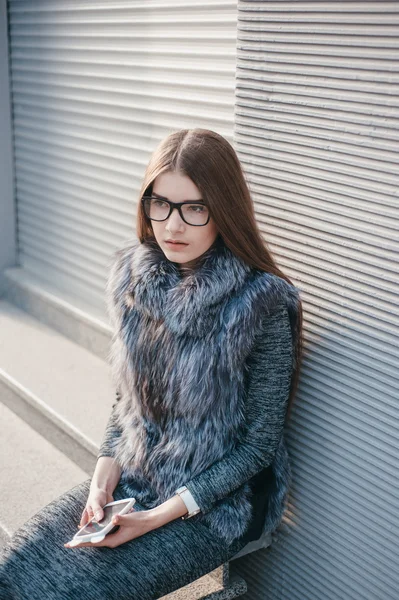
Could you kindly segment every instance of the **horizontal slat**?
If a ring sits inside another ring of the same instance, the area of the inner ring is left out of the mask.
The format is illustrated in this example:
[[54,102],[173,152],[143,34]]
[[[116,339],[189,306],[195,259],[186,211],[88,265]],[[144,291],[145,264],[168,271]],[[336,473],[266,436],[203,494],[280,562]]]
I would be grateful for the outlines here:
[[[89,88],[89,85],[73,87],[66,85],[57,85],[46,87],[40,86],[34,78],[21,79],[16,75],[13,87],[17,101],[20,93],[24,93],[25,86],[29,86],[29,96],[36,99],[40,98],[49,100],[60,99],[74,102],[108,104],[115,106],[125,107],[129,106],[131,110],[140,110],[146,113],[159,113],[177,116],[185,106],[186,116],[194,116],[197,106],[199,114],[203,111],[214,109],[215,113],[213,119],[227,119],[229,115],[226,103],[218,100],[208,100],[206,95],[196,98],[194,94],[169,94],[165,93],[160,97],[157,90],[149,92],[135,88],[130,90],[121,88],[117,91],[111,91],[101,86]],[[151,105],[147,104],[151,99]]]
[[[329,498],[333,499],[332,494],[338,490],[345,496],[347,502],[353,503],[352,507],[356,508],[358,498],[361,505],[367,508],[368,516],[371,522],[377,522],[382,520],[385,524],[385,529],[390,530],[392,523],[395,523],[396,503],[387,505],[387,495],[382,496],[372,494],[372,509],[371,511],[370,486],[361,482],[357,479],[352,479],[348,477],[343,478],[340,470],[335,469],[333,464],[331,469],[326,470],[325,465],[312,460],[312,456],[304,454],[300,457],[295,466],[295,483],[293,486],[293,491],[297,496],[302,494],[301,489],[306,488],[305,494],[311,494],[313,489],[316,488],[324,495],[325,499]],[[341,508],[342,511],[346,510],[345,503],[338,502],[337,508]],[[298,513],[293,497],[292,499],[292,512]]]
[[[97,118],[101,124],[101,119],[108,119],[110,123],[114,122],[121,124],[125,122],[136,127],[142,126],[147,123],[147,135],[149,138],[151,133],[156,134],[153,139],[158,139],[158,131],[165,132],[165,137],[170,128],[170,116],[166,108],[162,113],[156,112],[151,114],[151,122],[155,129],[151,129],[148,125],[149,121],[149,113],[142,108],[133,111],[126,105],[124,106],[120,104],[113,106],[102,102],[93,103],[82,101],[55,99],[29,95],[19,99],[17,105],[24,113],[28,110],[39,110],[47,112],[59,111],[65,114],[74,114],[85,119],[90,118]],[[182,128],[192,126],[191,116],[181,115]],[[229,122],[225,122],[215,121],[214,125],[218,123],[220,128],[232,135],[228,128]],[[196,126],[211,126],[199,115],[196,122]],[[226,135],[227,140],[230,136]],[[208,119],[212,119],[211,115]]]
[[[21,13],[24,15],[36,15],[38,12],[43,20],[47,12],[58,16],[63,13],[67,12],[68,18],[72,18],[73,14],[78,18],[86,13],[92,14],[94,19],[96,16],[112,18],[117,15],[118,19],[131,13],[132,4],[130,0],[121,1],[115,0],[94,0],[96,1],[85,0],[77,2],[76,0],[63,0],[59,4],[55,4],[53,0],[41,0],[40,5],[32,7],[30,0],[13,0],[10,10],[12,15],[17,15]],[[134,10],[134,14],[139,14],[143,12],[148,15],[148,11],[155,11],[155,16],[160,14],[162,10],[167,14],[172,10],[180,11],[185,8],[189,8],[191,13],[194,10],[215,9],[220,10],[225,8],[231,10],[232,6],[231,0],[206,0],[202,1],[196,0],[147,0],[143,1],[135,0]]]
[[83,281],[99,291],[104,291],[104,285],[100,282],[104,281],[106,264],[102,269],[98,261],[94,263],[94,254],[88,255],[86,261],[83,261],[78,251],[72,252],[70,246],[66,246],[63,240],[59,240],[58,244],[54,244],[54,238],[46,241],[46,237],[41,237],[39,233],[32,235],[28,235],[27,232],[21,237],[21,250],[24,252],[31,250],[34,257],[42,256],[44,261],[48,264],[57,265],[67,272],[74,273]]
[[[56,107],[47,107],[45,121],[49,127],[66,127],[82,131],[82,139],[86,139],[86,131],[90,134],[108,138],[111,143],[118,143],[122,140],[127,140],[130,149],[139,152],[151,152],[154,144],[162,139],[161,127],[157,128],[156,135],[138,118],[125,120],[119,113],[104,115],[99,120],[98,115],[88,112],[76,112]],[[15,116],[16,126],[21,122],[24,126],[27,120],[32,128],[34,122],[43,122],[44,118],[42,108],[38,105],[21,103],[15,107]],[[166,135],[166,126],[164,130]]]
[[[145,105],[144,99],[136,104],[120,97],[112,97],[113,105],[110,104],[112,94],[104,95],[97,95],[93,92],[90,96],[76,93],[70,95],[53,93],[49,94],[42,93],[37,89],[35,95],[30,91],[29,96],[18,97],[18,105],[41,107],[43,111],[54,109],[65,111],[75,111],[79,114],[94,114],[98,117],[103,117],[121,120],[126,117],[128,121],[136,123],[152,123],[158,128],[171,128],[169,119],[176,119],[179,115],[179,111],[172,103],[168,106],[167,102],[156,101],[154,106]],[[196,119],[196,126],[204,126],[208,123],[208,127],[224,127],[226,131],[231,120],[228,107],[217,106],[214,114],[208,114],[209,108],[205,111],[205,105],[201,113],[199,109]],[[181,116],[182,128],[188,128],[193,125],[193,119],[195,115],[194,101]],[[22,92],[22,88],[15,87],[15,92]],[[184,110],[182,102],[179,110]]]
[[[243,147],[243,160],[246,164],[250,164],[250,160],[245,156],[252,151],[254,164],[260,163],[264,157],[269,157],[273,160],[275,148],[278,157],[285,152],[285,162],[289,163],[295,174],[302,167],[305,172],[307,168],[311,169],[313,176],[321,190],[334,191],[347,198],[350,206],[352,198],[359,198],[364,201],[372,200],[371,193],[378,193],[378,198],[384,206],[395,206],[393,196],[396,189],[396,178],[389,174],[390,166],[389,162],[381,165],[371,162],[366,157],[356,158],[348,152],[334,151],[328,152],[328,144],[319,143],[316,139],[312,146],[307,138],[296,139],[294,143],[290,143],[290,136],[283,134],[280,139],[273,139],[263,151],[258,148],[261,141],[261,128],[255,125],[251,121],[248,125],[248,139],[245,145],[239,140],[240,148]],[[374,179],[380,180],[382,189],[379,193]],[[362,167],[367,164],[371,167],[368,174]],[[327,170],[327,164],[322,160],[331,162],[331,169]],[[361,184],[367,185],[366,189],[361,189]],[[335,187],[331,186],[330,181],[335,181]],[[353,171],[352,177],[349,176],[351,167]],[[264,177],[260,171],[257,176]]]
[[158,52],[151,46],[144,49],[142,45],[137,51],[124,51],[112,48],[102,50],[89,48],[82,52],[79,48],[69,47],[58,47],[51,48],[51,55],[46,48],[34,46],[26,49],[26,45],[19,47],[17,40],[13,52],[13,59],[17,68],[25,67],[28,62],[33,67],[40,68],[44,67],[50,71],[57,69],[79,70],[78,72],[88,69],[92,72],[104,71],[111,68],[113,74],[124,74],[129,71],[137,77],[148,75],[149,66],[154,74],[154,78],[164,77],[166,71],[178,79],[182,79],[187,76],[191,76],[193,71],[205,77],[211,78],[217,76],[223,81],[231,81],[230,73],[232,53],[228,51],[220,51],[216,56],[206,49],[196,50],[192,48],[182,55],[178,50],[170,47],[162,52]]
[[108,242],[104,239],[96,240],[90,235],[91,231],[81,225],[75,228],[63,220],[60,221],[47,214],[39,216],[38,212],[31,209],[27,206],[24,206],[19,213],[18,229],[26,235],[26,239],[32,238],[49,245],[49,252],[52,245],[57,246],[57,240],[60,240],[60,247],[72,253],[76,252],[80,253],[102,267],[106,265],[113,248],[111,245],[107,248]]
[[[335,150],[347,154],[356,152],[359,156],[372,159],[376,159],[380,151],[382,155],[382,160],[394,163],[398,163],[398,157],[395,153],[396,144],[390,140],[386,140],[385,145],[381,140],[370,135],[357,137],[353,134],[341,132],[339,129],[331,131],[327,126],[325,129],[316,122],[312,125],[301,122],[300,118],[293,117],[291,121],[285,116],[275,120],[266,112],[259,115],[253,105],[249,105],[243,110],[238,102],[237,113],[237,123],[241,123],[245,119],[250,127],[258,127],[262,126],[277,135],[281,135],[281,139],[288,140],[289,136],[296,137],[296,144],[309,144],[310,140],[316,144],[320,139],[322,147],[328,148],[328,143],[335,143]],[[364,147],[367,141],[368,146]]]
[[[311,332],[307,331],[306,340],[306,347],[308,352],[312,357],[312,365],[320,364],[320,368],[328,366],[331,370],[337,374],[345,374],[360,382],[364,382],[365,376],[369,376],[370,368],[375,365],[377,358],[368,356],[364,353],[359,353],[359,347],[356,348],[357,353],[353,351],[344,343],[338,337],[338,341],[335,345],[330,339],[321,346],[316,333],[316,326],[313,322]],[[367,385],[369,389],[384,393],[386,403],[397,409],[398,407],[396,400],[396,382],[399,382],[399,374],[395,366],[395,362],[391,365],[385,361],[378,360],[378,372],[374,373],[372,379],[369,378]],[[396,358],[394,352],[392,358]],[[392,399],[388,398],[391,393]]]
[[[356,456],[348,458],[348,454],[337,450],[332,454],[331,448],[326,448],[314,442],[312,443],[309,438],[309,430],[298,427],[298,434],[302,436],[301,445],[296,447],[297,452],[300,452],[302,458],[298,460],[298,465],[306,461],[314,470],[316,475],[318,469],[323,470],[334,470],[341,473],[342,482],[346,481],[341,471],[345,471],[345,476],[355,483],[360,493],[365,494],[370,487],[378,488],[378,491],[374,493],[379,496],[380,500],[389,497],[396,507],[399,497],[399,491],[391,486],[389,479],[385,473],[379,474],[377,469],[373,468],[365,461],[363,461]],[[317,460],[314,458],[317,454]]]
[[112,143],[101,142],[93,140],[87,140],[62,133],[56,130],[47,133],[45,129],[40,133],[38,130],[23,127],[18,129],[18,133],[23,139],[20,147],[29,151],[41,142],[42,147],[40,150],[41,155],[62,156],[71,160],[79,158],[79,162],[88,165],[94,165],[103,169],[109,170],[116,174],[125,174],[129,163],[134,160],[139,160],[139,153],[128,148],[124,148]]
[[[282,223],[280,219],[276,218],[271,214],[264,214],[258,211],[257,215],[261,230],[275,254],[280,265],[290,270],[291,276],[295,276],[295,270],[298,265],[298,250],[301,254],[300,261],[303,265],[303,273],[302,280],[317,286],[326,282],[341,284],[345,283],[349,288],[362,294],[362,300],[367,304],[373,302],[370,298],[380,297],[390,302],[395,298],[396,273],[392,258],[393,252],[382,252],[373,259],[369,258],[370,252],[363,253],[363,248],[361,244],[348,243],[342,255],[337,254],[333,239],[326,241],[312,229],[304,226],[299,230]],[[368,260],[368,270],[364,271],[365,253]],[[310,246],[309,241],[313,238],[318,247]],[[325,274],[328,266],[329,274]],[[390,312],[395,308],[389,307]],[[386,268],[383,273],[381,267]]]
[[[320,444],[327,450],[337,451],[335,446],[339,447],[339,452],[342,453],[342,458],[350,457],[348,464],[367,466],[370,476],[380,477],[388,482],[393,478],[397,471],[396,461],[398,449],[398,445],[392,437],[393,444],[389,445],[389,439],[384,432],[376,430],[375,443],[369,446],[356,435],[356,421],[348,421],[354,433],[347,433],[342,426],[342,420],[332,418],[333,425],[324,421],[322,415],[315,413],[315,419],[309,412],[297,410],[296,420],[302,434],[306,432],[306,434],[312,436],[312,443],[316,446]],[[394,482],[393,495],[399,491],[399,484]],[[363,428],[360,433],[366,438],[367,427]],[[358,424],[363,426],[363,422]]]
[[[258,80],[267,75],[268,81],[281,82],[282,78],[286,81],[291,81],[299,86],[304,84],[302,77],[306,76],[310,85],[319,88],[343,89],[356,91],[371,92],[376,91],[376,83],[388,92],[392,89],[391,84],[399,84],[399,74],[394,69],[394,65],[389,70],[389,81],[385,70],[380,72],[368,67],[364,62],[358,61],[356,70],[349,68],[354,59],[336,59],[310,55],[305,57],[301,55],[301,73],[298,75],[297,62],[292,62],[292,57],[288,54],[274,54],[257,52],[253,53],[243,54],[241,60],[237,61],[242,70],[240,77],[244,85],[250,74],[254,75],[254,80]],[[376,118],[387,113],[392,115],[393,109],[382,105]],[[318,101],[311,96],[307,95],[309,106]],[[357,108],[357,103],[353,102],[349,105],[352,110],[361,113]],[[365,114],[372,113],[371,107],[364,103]],[[328,94],[326,93],[325,97],[328,102]],[[245,92],[239,92],[240,96]],[[21,52],[22,57],[26,54]],[[333,100],[338,102],[339,98]]]
[[[244,106],[248,109],[245,114],[250,115],[252,107],[258,110],[261,106],[268,116],[279,122],[287,122],[287,116],[291,117],[291,122],[311,126],[319,126],[328,130],[342,131],[348,134],[365,135],[370,137],[370,125],[374,125],[373,138],[381,138],[394,141],[398,139],[398,121],[395,117],[390,118],[388,113],[385,117],[374,118],[371,105],[366,110],[367,102],[352,102],[349,106],[338,100],[327,101],[316,99],[305,107],[302,106],[302,97],[293,90],[289,93],[273,94],[273,101],[265,99],[263,103],[258,100],[251,102],[255,87],[249,84],[247,91],[240,92],[237,98],[237,106],[239,106],[242,98]],[[295,116],[289,113],[295,107]],[[243,83],[242,89],[247,89]]]
[[[37,163],[33,162],[21,161],[18,165],[21,175],[18,184],[23,190],[23,184],[27,193],[31,195],[30,200],[39,197],[47,198],[50,203],[58,204],[67,209],[71,207],[79,219],[85,214],[115,222],[122,226],[126,223],[125,218],[133,213],[134,207],[134,198],[129,198],[128,192],[122,194],[116,187],[114,196],[104,182],[103,186],[92,184],[87,178],[84,182],[77,176],[76,181],[71,182],[69,171],[62,172],[60,171],[54,172],[44,181],[40,181],[37,169]],[[96,204],[96,194],[98,202]]]
[[89,307],[93,307],[93,313],[99,319],[108,324],[108,319],[104,299],[104,291],[99,294],[99,289],[94,287],[91,279],[83,277],[76,273],[76,268],[66,265],[62,260],[61,262],[47,261],[43,255],[35,249],[29,248],[26,252],[20,248],[19,259],[19,265],[27,271],[33,274],[38,281],[42,280],[52,285],[53,289],[59,289],[62,296],[68,297],[71,302],[76,298],[76,304],[83,304],[89,311]]
[[123,193],[128,201],[129,183],[127,172],[124,176],[115,174],[110,170],[104,173],[101,170],[101,177],[96,176],[98,169],[94,164],[90,165],[84,165],[76,156],[68,160],[62,160],[62,156],[54,156],[50,153],[36,151],[33,155],[28,144],[16,142],[16,164],[18,168],[32,165],[38,174],[46,168],[50,170],[54,169],[56,172],[53,176],[61,179],[65,177],[66,181],[70,180],[75,185],[82,183],[82,185],[94,189],[98,186],[111,196],[113,187],[115,185],[115,193]]
[[[72,200],[72,202],[64,202],[69,196],[65,196],[61,199],[55,200],[56,194],[51,196],[51,193],[33,194],[30,188],[20,181],[19,184],[19,190],[21,201],[20,208],[21,212],[34,215],[39,218],[49,222],[65,225],[65,231],[70,230],[84,234],[84,238],[94,239],[110,245],[110,251],[114,250],[116,241],[121,231],[121,226],[124,226],[124,236],[127,237],[132,234],[132,225],[125,220],[112,218],[114,216],[110,210],[109,218],[105,215],[98,215],[99,212],[93,204],[93,210],[86,210],[86,207],[79,212],[79,203]],[[75,204],[77,209],[72,208]]]
[[337,312],[332,319],[332,314],[327,311],[317,312],[321,295],[315,292],[314,299],[310,296],[310,301],[307,301],[308,309],[306,318],[312,331],[321,338],[327,340],[340,338],[347,347],[352,347],[359,355],[359,347],[362,347],[362,354],[371,356],[374,360],[373,364],[376,370],[377,370],[381,361],[385,361],[387,365],[396,366],[395,361],[397,357],[397,345],[387,346],[387,338],[380,341],[378,335],[370,335],[365,345],[364,332],[353,325],[349,319],[339,318]]
[[[320,404],[320,398],[324,397],[325,409],[327,415],[329,407],[335,415],[337,410],[347,419],[358,421],[361,428],[365,424],[374,428],[376,437],[382,437],[387,444],[391,444],[393,448],[398,448],[398,442],[396,436],[396,425],[394,420],[397,416],[397,411],[385,406],[382,410],[378,399],[365,391],[363,387],[357,386],[352,382],[338,382],[331,377],[322,373],[313,367],[311,372],[312,376],[307,383],[307,405],[316,409]],[[309,375],[310,369],[303,365],[303,373]]]
[[[341,598],[358,598],[366,585],[371,598],[380,598],[395,600],[396,596],[396,589],[390,580],[380,581],[373,576],[374,569],[369,565],[373,557],[368,558],[366,554],[361,564],[356,563],[354,555],[349,552],[344,552],[341,544],[330,543],[330,552],[326,553],[324,548],[319,542],[318,538],[311,540],[314,536],[314,529],[310,531],[304,526],[300,537],[294,529],[291,534],[291,543],[289,549],[284,550],[288,556],[298,558],[305,552],[314,569],[319,574],[319,578],[324,584],[328,582],[335,593],[332,598],[336,599],[338,593]],[[340,576],[338,580],[337,576],[338,572]],[[345,579],[345,585],[341,582]]]
[[64,85],[69,84],[75,87],[86,85],[107,85],[113,88],[121,86],[125,83],[133,90],[139,86],[148,84],[159,93],[163,87],[181,94],[187,94],[187,86],[192,90],[210,93],[211,97],[224,92],[230,93],[234,87],[230,74],[223,69],[216,71],[209,66],[207,72],[205,64],[202,69],[202,79],[198,80],[198,73],[194,73],[183,65],[179,68],[165,64],[164,70],[158,62],[148,71],[148,66],[139,63],[122,65],[117,63],[111,64],[79,62],[74,63],[57,61],[53,60],[50,64],[43,59],[34,61],[34,63],[30,54],[28,64],[26,56],[23,60],[14,60],[14,77],[19,76],[22,80],[36,74],[35,81],[42,81],[48,84],[52,81],[56,84],[60,82]]
[[[387,527],[386,519],[381,519],[378,503],[373,503],[374,511],[370,516],[370,497],[364,499],[346,487],[341,488],[329,486],[319,480],[316,486],[310,471],[301,470],[300,476],[295,477],[290,496],[293,502],[298,502],[310,512],[316,507],[324,516],[326,512],[326,493],[329,499],[327,517],[341,519],[349,525],[361,530],[366,529],[371,537],[368,543],[374,545],[378,545],[379,556],[383,557],[387,556],[390,561],[392,557],[392,549],[396,548],[397,541],[394,528]],[[385,542],[382,547],[378,539],[382,527],[385,531]],[[350,527],[345,533],[350,536]],[[391,517],[388,513],[387,518]]]
[[301,504],[304,509],[301,516],[301,523],[307,528],[310,538],[315,532],[315,527],[322,528],[325,534],[331,541],[331,545],[341,549],[341,558],[345,557],[352,563],[357,564],[360,569],[364,568],[364,563],[370,561],[369,566],[373,579],[382,581],[390,575],[390,570],[394,568],[395,560],[392,554],[394,547],[390,547],[391,553],[387,552],[385,548],[381,552],[375,539],[371,537],[369,529],[367,525],[361,530],[354,530],[355,535],[351,536],[344,530],[341,536],[337,537],[335,524],[337,520],[343,519],[343,525],[351,526],[351,521],[344,518],[338,513],[330,513],[330,506],[324,508],[322,501],[315,511],[310,505],[303,502]]

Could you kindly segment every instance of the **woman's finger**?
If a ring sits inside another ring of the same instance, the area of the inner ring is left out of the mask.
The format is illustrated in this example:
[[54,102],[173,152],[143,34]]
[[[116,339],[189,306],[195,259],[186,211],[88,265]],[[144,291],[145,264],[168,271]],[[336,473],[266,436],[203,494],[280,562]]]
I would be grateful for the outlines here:
[[[102,540],[98,542],[87,542],[76,544],[72,543],[65,543],[64,546],[66,548],[70,548],[72,549],[86,547],[110,547],[110,538],[113,538],[115,534],[111,534],[107,536]],[[111,542],[113,541],[112,539]]]
[[81,543],[77,544],[70,542],[72,543],[67,543],[63,544],[65,548],[70,549],[80,548],[85,547],[87,547],[94,546],[90,543]]
[[88,516],[86,507],[83,511],[80,521],[79,525],[77,527],[78,529],[82,527],[88,522]]
[[136,525],[137,523],[137,518],[135,513],[132,514],[128,513],[124,515],[115,515],[112,519],[112,524],[127,527],[131,527]]
[[100,504],[96,502],[96,503],[93,502],[92,510],[93,510],[97,522],[101,521],[104,515],[103,514],[103,510],[100,505]]

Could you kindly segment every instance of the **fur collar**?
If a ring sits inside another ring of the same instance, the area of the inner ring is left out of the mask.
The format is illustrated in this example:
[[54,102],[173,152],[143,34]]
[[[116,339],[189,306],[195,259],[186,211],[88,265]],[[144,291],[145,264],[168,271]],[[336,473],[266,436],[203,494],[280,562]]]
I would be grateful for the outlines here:
[[[108,284],[108,309],[110,314],[115,317],[115,306],[133,307],[152,319],[159,321],[163,320],[170,331],[179,335],[187,334],[193,337],[201,337],[214,333],[221,324],[218,319],[224,316],[219,314],[220,305],[228,298],[234,296],[248,286],[244,308],[250,313],[254,304],[263,304],[263,310],[269,311],[279,303],[285,303],[294,320],[297,307],[297,289],[278,276],[252,268],[230,250],[219,235],[213,244],[199,259],[194,269],[187,275],[183,276],[177,264],[167,258],[155,240],[148,240],[141,244],[138,240],[130,240],[116,252],[116,261],[113,266]],[[120,272],[122,266],[124,271]]]
[[[200,258],[194,270],[183,278],[177,264],[167,259],[158,244],[150,242],[140,245],[132,257],[132,285],[131,290],[134,295],[137,308],[148,313],[152,318],[163,319],[170,330],[180,335],[187,333],[195,337],[203,335],[212,329],[214,313],[213,308],[227,296],[241,287],[250,269],[243,261],[236,257],[218,237],[213,244]],[[231,275],[226,277],[226,271]]]

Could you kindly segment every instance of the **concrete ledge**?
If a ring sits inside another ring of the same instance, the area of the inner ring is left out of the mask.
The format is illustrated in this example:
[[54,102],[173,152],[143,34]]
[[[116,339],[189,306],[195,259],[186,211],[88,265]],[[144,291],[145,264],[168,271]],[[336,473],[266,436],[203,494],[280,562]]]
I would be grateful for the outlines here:
[[229,600],[241,596],[247,592],[247,586],[244,579],[236,575],[231,577],[230,581],[225,587],[219,583],[210,573],[181,588],[159,599],[160,600]]
[[0,340],[0,382],[5,404],[27,422],[31,421],[38,432],[47,437],[69,457],[86,470],[90,470],[90,455],[96,457],[115,398],[115,392],[108,364],[91,353],[5,300],[0,300],[0,329],[2,333]]
[[8,408],[22,420],[89,475],[93,474],[97,460],[96,457],[98,450],[96,445],[87,440],[83,440],[80,432],[76,431],[71,424],[64,422],[60,416],[53,412],[36,398],[8,378],[6,374],[0,369],[0,393],[1,403]]
[[215,579],[219,584],[223,586],[227,586],[229,582],[230,573],[229,572],[229,564],[228,562],[221,565],[216,569],[212,571],[212,572],[208,574]]

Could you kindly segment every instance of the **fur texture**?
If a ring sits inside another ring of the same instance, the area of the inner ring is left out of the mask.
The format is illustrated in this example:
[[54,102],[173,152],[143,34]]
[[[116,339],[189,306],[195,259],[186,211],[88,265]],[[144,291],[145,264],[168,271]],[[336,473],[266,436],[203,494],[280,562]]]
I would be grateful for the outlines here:
[[[116,252],[107,287],[107,305],[115,332],[110,357],[113,376],[120,396],[113,415],[115,429],[119,433],[112,439],[113,453],[122,468],[122,478],[137,501],[149,508],[155,507],[174,495],[175,490],[228,454],[244,431],[246,362],[264,317],[278,305],[287,306],[294,337],[298,290],[279,277],[251,268],[231,252],[219,237],[201,258],[194,271],[183,277],[176,263],[169,261],[155,241],[130,241]],[[203,520],[229,542],[244,534],[252,515],[251,490],[246,482],[205,514],[200,513],[193,518]],[[269,501],[269,511],[265,518],[264,531],[270,531],[278,524],[290,478],[288,454],[282,437],[274,459],[275,487]]]

